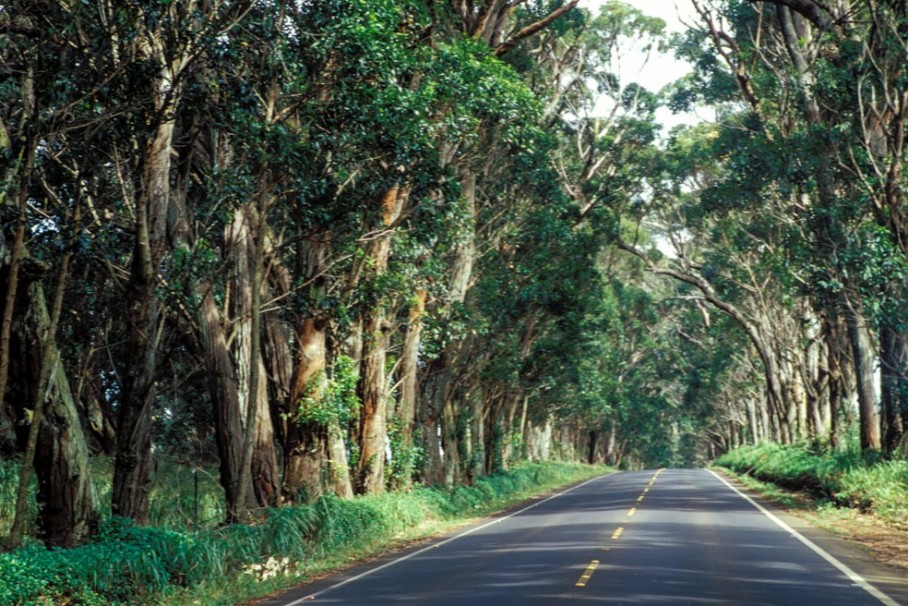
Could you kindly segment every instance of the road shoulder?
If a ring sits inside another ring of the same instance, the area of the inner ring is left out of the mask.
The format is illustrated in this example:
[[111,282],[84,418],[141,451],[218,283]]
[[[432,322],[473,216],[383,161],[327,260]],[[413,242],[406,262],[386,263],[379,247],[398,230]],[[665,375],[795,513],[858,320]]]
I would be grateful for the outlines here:
[[770,493],[761,491],[749,482],[746,486],[738,476],[722,468],[712,469],[741,491],[766,508],[788,525],[857,573],[869,582],[901,604],[908,606],[908,530],[887,525],[870,515],[852,511],[844,515],[822,515],[808,496],[787,491],[786,503],[782,503]]

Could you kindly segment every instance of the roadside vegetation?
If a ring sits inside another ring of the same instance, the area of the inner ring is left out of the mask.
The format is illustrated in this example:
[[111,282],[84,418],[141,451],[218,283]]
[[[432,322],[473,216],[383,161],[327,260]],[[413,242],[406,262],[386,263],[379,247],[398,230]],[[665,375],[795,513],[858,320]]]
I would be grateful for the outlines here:
[[[410,491],[343,499],[328,495],[311,504],[261,510],[255,522],[245,525],[206,524],[206,528],[176,530],[184,521],[175,508],[165,507],[171,500],[162,494],[181,492],[178,479],[165,476],[158,482],[161,497],[152,497],[152,506],[162,514],[147,527],[137,527],[125,518],[112,517],[102,522],[100,531],[89,543],[73,549],[48,550],[35,541],[14,552],[0,555],[0,606],[67,605],[235,604],[297,584],[317,573],[340,567],[409,540],[422,538],[507,507],[527,498],[607,471],[604,467],[553,462],[520,464],[508,471],[482,478],[472,486],[458,486],[450,490],[439,487],[417,487]],[[218,510],[205,507],[203,516],[218,520]],[[218,498],[215,492],[205,488],[202,501]],[[10,483],[0,479],[0,491]]]
[[908,459],[884,459],[874,454],[863,454],[856,446],[838,450],[815,444],[802,443],[791,445],[765,443],[754,446],[745,446],[734,450],[717,459],[716,465],[781,487],[790,491],[804,491],[815,499],[821,507],[825,503],[872,513],[882,520],[908,528]]

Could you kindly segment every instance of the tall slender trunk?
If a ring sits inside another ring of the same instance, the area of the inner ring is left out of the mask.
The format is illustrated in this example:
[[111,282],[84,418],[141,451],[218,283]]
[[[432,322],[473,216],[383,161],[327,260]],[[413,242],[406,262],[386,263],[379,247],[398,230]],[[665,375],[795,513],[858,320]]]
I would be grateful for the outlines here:
[[357,471],[357,483],[360,491],[367,494],[378,494],[384,491],[384,473],[387,438],[386,414],[387,396],[387,381],[385,369],[387,343],[386,322],[383,310],[373,309],[368,312],[363,325],[364,335],[362,370],[360,378],[361,418],[360,419],[360,458]]
[[[205,356],[205,366],[208,379],[207,383],[214,411],[216,440],[220,464],[220,480],[225,492],[228,507],[237,508],[237,488],[235,479],[240,477],[242,438],[243,434],[242,417],[235,369],[232,361],[220,312],[216,305],[211,286],[203,283],[200,287],[202,294],[199,316],[200,338]],[[253,490],[247,490],[247,495],[253,495]]]
[[399,372],[400,377],[399,400],[396,412],[396,420],[398,431],[399,452],[393,455],[403,459],[403,463],[399,472],[398,487],[405,488],[412,484],[413,434],[418,394],[419,358],[420,339],[423,325],[422,318],[425,308],[426,290],[418,290],[410,306],[407,327],[401,354]]
[[16,229],[10,253],[10,262],[5,282],[5,290],[2,319],[0,323],[0,416],[4,409],[10,359],[11,335],[13,320],[13,315],[19,287],[19,276],[21,262],[25,254],[26,204],[28,196],[28,191],[25,183],[20,183],[20,187]]
[[905,331],[889,322],[883,324],[880,337],[881,345],[882,404],[883,414],[883,444],[887,452],[893,452],[898,446],[908,427],[908,343]]
[[[387,407],[388,389],[385,365],[390,325],[386,316],[385,303],[380,296],[362,315],[363,345],[359,391],[361,402],[361,413],[359,427],[360,456],[357,471],[357,484],[360,491],[369,494],[378,494],[384,491],[384,472],[387,443]],[[393,226],[401,215],[409,197],[409,186],[394,185],[387,190],[382,201],[382,233],[376,236],[367,244],[366,255],[372,265],[372,278],[378,278],[386,272],[391,251],[391,240]]]
[[869,328],[861,310],[850,307],[847,315],[848,327],[848,332],[854,358],[854,365],[857,378],[857,390],[859,410],[860,440],[862,450],[879,450],[881,446],[880,426],[876,400],[874,369],[874,357]]
[[470,437],[471,443],[469,460],[469,466],[466,470],[469,482],[472,483],[482,476],[485,458],[484,449],[485,442],[484,431],[484,412],[482,390],[480,386],[473,386],[467,396],[467,400],[470,412]]
[[112,498],[113,514],[131,518],[141,524],[147,523],[148,503],[152,467],[151,450],[152,411],[156,395],[157,355],[163,328],[160,316],[160,305],[156,294],[158,269],[165,247],[166,222],[170,191],[170,160],[174,127],[173,117],[159,123],[146,153],[141,191],[136,203],[136,240],[131,273],[126,295],[127,309],[126,313],[127,329],[122,391],[117,428],[117,453],[114,470]]
[[444,480],[446,486],[453,486],[461,479],[463,470],[462,461],[463,450],[462,445],[464,436],[456,400],[452,397],[447,397],[442,406],[442,447],[444,454],[443,464],[444,468]]
[[234,316],[237,320],[236,352],[234,358],[237,371],[241,410],[245,408],[239,476],[235,479],[237,499],[233,512],[228,509],[228,515],[236,519],[247,500],[249,484],[245,478],[251,475],[255,505],[261,507],[274,504],[278,491],[278,475],[267,395],[261,338],[262,332],[261,298],[264,282],[265,215],[268,203],[262,202],[259,208],[247,207],[236,210],[233,223],[227,237],[234,265]]

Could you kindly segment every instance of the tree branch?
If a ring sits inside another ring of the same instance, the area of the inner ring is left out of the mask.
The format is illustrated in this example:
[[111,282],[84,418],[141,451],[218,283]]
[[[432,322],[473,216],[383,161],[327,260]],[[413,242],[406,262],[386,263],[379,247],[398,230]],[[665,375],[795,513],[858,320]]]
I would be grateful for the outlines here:
[[553,11],[545,17],[525,27],[517,32],[506,41],[499,45],[495,49],[495,55],[500,56],[506,53],[515,47],[520,41],[533,35],[546,27],[558,18],[576,7],[580,0],[570,0],[567,4]]
[[[764,0],[778,6],[786,6],[802,15],[822,31],[834,33],[839,38],[843,38],[844,34],[841,26],[838,21],[834,18],[834,14],[830,8],[824,3],[817,0]],[[763,0],[747,0],[752,3],[757,3]]]

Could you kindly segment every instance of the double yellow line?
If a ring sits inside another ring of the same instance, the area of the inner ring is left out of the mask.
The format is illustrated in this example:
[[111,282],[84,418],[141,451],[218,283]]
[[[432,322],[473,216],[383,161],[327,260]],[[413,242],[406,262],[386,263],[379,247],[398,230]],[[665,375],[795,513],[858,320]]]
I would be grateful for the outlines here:
[[[616,540],[620,538],[630,518],[634,516],[638,508],[643,501],[646,495],[650,490],[663,469],[660,469],[656,471],[643,491],[636,499],[636,505],[631,507],[628,511],[623,525],[617,527],[611,535],[611,540]],[[575,584],[576,587],[585,587],[595,571],[600,564],[600,561],[593,559]],[[603,546],[602,551],[609,551],[609,546]]]

